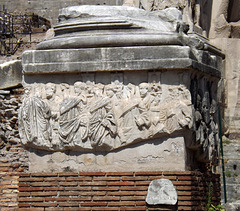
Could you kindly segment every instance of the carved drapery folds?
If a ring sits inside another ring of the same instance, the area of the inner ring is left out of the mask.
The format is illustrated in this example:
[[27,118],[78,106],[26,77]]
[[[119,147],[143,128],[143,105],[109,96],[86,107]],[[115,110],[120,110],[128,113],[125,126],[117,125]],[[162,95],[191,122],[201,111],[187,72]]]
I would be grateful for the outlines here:
[[[33,84],[26,87],[25,92],[24,100],[19,112],[20,129],[20,133],[23,144],[32,147],[49,150],[65,150],[70,149],[78,151],[85,150],[90,150],[109,151],[135,142],[158,137],[176,132],[186,128],[192,128],[193,123],[192,106],[190,93],[184,85],[161,85],[159,82],[134,84],[124,84],[116,81],[109,84],[99,84],[80,82],[76,82],[72,85],[66,84]],[[164,96],[162,93],[164,89]]]
[[205,80],[201,83],[200,79],[195,78],[191,81],[191,85],[190,87],[193,105],[194,109],[193,110],[193,117],[194,121],[193,128],[193,138],[188,147],[193,148],[198,151],[196,152],[198,160],[205,162],[211,160],[213,165],[218,165],[219,139],[219,135],[217,107],[217,103],[215,97],[217,91],[213,84]]

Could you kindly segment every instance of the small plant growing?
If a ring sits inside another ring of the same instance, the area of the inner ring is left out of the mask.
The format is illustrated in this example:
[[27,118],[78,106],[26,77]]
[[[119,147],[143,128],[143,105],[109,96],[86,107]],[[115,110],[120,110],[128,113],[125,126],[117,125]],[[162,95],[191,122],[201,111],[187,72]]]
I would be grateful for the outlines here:
[[224,211],[226,210],[222,208],[222,205],[217,205],[215,206],[211,204],[210,208],[208,208],[208,211]]
[[226,172],[226,177],[231,177],[231,172],[232,171],[228,170]]
[[226,139],[222,141],[224,143],[222,144],[227,144],[227,145],[231,143],[229,139]]
[[222,205],[216,205],[216,206],[212,204],[212,198],[213,188],[213,184],[211,181],[209,184],[209,189],[208,193],[207,204],[206,208],[208,208],[205,210],[210,211],[224,211],[226,210],[222,208]]

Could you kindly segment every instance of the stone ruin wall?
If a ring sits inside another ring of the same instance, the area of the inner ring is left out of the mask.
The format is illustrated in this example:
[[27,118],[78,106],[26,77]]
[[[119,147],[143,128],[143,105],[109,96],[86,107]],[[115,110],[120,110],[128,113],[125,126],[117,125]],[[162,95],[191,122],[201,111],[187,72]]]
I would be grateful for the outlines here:
[[[218,175],[193,171],[165,171],[111,172],[68,172],[65,168],[65,172],[45,173],[27,173],[29,170],[29,152],[24,149],[20,141],[18,130],[18,110],[22,102],[23,88],[13,88],[1,92],[1,114],[0,118],[1,122],[1,131],[0,172],[0,204],[1,210],[13,211],[18,210],[62,210],[103,210],[160,210],[205,210],[207,197],[210,189],[212,192],[212,203],[218,204],[220,200],[220,192],[219,185],[220,179]],[[146,199],[148,187],[151,181],[157,179],[168,179],[173,183],[176,188],[178,196],[178,204],[173,206],[167,205],[148,205],[145,200]],[[212,181],[212,186],[209,185]]]
[[[70,201],[69,201],[64,205],[64,203],[60,204],[54,197],[56,195],[52,195],[49,199],[49,196],[53,193],[49,193],[44,189],[48,190],[46,189],[44,184],[52,185],[53,186],[49,188],[48,192],[50,189],[54,190],[58,189],[59,190],[55,193],[58,194],[60,190],[68,190],[64,192],[68,195],[67,192],[76,190],[81,184],[75,181],[77,181],[81,180],[81,175],[72,174],[70,173],[65,175],[74,177],[76,178],[68,177],[63,178],[64,175],[61,175],[61,173],[54,174],[50,175],[46,174],[47,175],[35,174],[37,175],[31,174],[12,174],[11,171],[27,171],[28,169],[26,152],[21,148],[19,144],[15,143],[11,143],[15,146],[12,147],[12,151],[17,150],[24,155],[20,154],[19,158],[12,158],[15,159],[17,164],[11,162],[11,164],[8,163],[3,163],[3,170],[5,167],[6,172],[7,173],[3,172],[3,180],[5,180],[1,186],[1,192],[2,196],[4,196],[3,200],[1,202],[5,204],[4,207],[7,204],[11,206],[15,206],[14,197],[16,200],[16,194],[19,190],[20,192],[18,196],[24,197],[23,198],[19,200],[18,198],[20,204],[21,204],[22,208],[27,207],[31,209],[34,207],[41,207],[42,205],[42,200],[45,204],[48,200],[50,208],[54,204],[58,203],[58,206],[67,206],[65,207],[72,206],[80,206],[80,202],[76,202],[75,205]],[[143,207],[138,209],[141,209],[146,210],[149,208],[149,210],[154,210],[154,207],[151,207],[146,208],[145,202],[141,201],[140,200],[141,197],[135,197],[137,195],[136,191],[134,197],[138,200],[140,201],[135,204],[129,202],[123,203],[118,202],[114,201],[117,200],[117,198],[109,198],[104,200],[111,200],[116,202],[115,206],[117,204],[121,206],[130,206],[129,209],[135,209],[134,206],[141,206]],[[179,202],[183,204],[181,205],[188,207],[184,209],[191,209],[196,205],[196,201],[193,200],[193,202],[183,195],[181,199],[185,202]],[[24,196],[31,196],[29,195],[35,196],[33,195],[38,196],[38,192],[36,191],[43,191],[43,189],[46,195],[40,199],[33,199],[33,201],[29,203],[29,201],[25,201]],[[53,179],[55,179],[60,177],[60,181],[73,181],[76,183],[65,183],[48,184],[47,181],[51,181],[52,176],[53,177],[57,177]],[[93,193],[89,193],[88,198],[92,202],[88,205],[86,205],[86,210],[94,210],[94,208],[93,207],[89,208],[88,206],[94,206],[97,204],[93,205],[96,201],[93,201],[92,194],[96,194],[94,192]],[[180,178],[176,177],[175,179],[170,177],[168,178],[173,181],[173,184],[175,180],[180,181],[178,185],[183,184],[185,185],[188,184],[194,185],[194,183],[187,181],[189,182],[182,182]],[[123,175],[118,175],[120,176],[119,180],[121,182],[126,179]],[[137,183],[143,185],[143,183],[145,184],[149,184],[148,179],[144,180],[141,184],[141,182]],[[113,209],[119,210],[118,209],[120,208],[111,208],[112,204],[111,206],[110,204],[110,208],[102,208],[102,210]],[[20,185],[24,188],[20,189],[22,188],[16,189],[20,186],[15,184],[19,182],[20,180]],[[182,180],[189,180],[191,181],[196,179],[197,178],[192,178],[186,179],[186,178]],[[92,181],[93,182],[99,178],[95,177],[97,178],[92,177],[91,179]],[[99,207],[102,202],[100,202],[100,197],[99,200],[95,203],[97,203]],[[132,175],[135,175],[134,179],[135,180],[141,180],[141,178],[135,178],[137,176],[134,174]],[[116,178],[109,178],[109,180],[113,180],[111,179],[118,181]],[[6,143],[3,148],[6,149],[8,145]],[[10,203],[9,197],[12,196],[13,198]],[[115,184],[113,189],[117,189],[116,184]],[[18,160],[17,159],[21,160],[23,163],[16,161]],[[123,198],[119,198],[120,200],[124,200],[122,199],[127,196],[123,196]],[[38,184],[34,184],[37,180],[39,182]],[[133,180],[130,177],[128,182]],[[205,185],[205,195],[207,191]],[[45,179],[41,180],[43,175]],[[12,153],[15,155],[12,157],[16,156],[16,153]],[[153,175],[149,174],[148,177],[149,177]],[[10,193],[9,196],[5,194]],[[118,183],[122,186],[123,184]],[[218,179],[212,179],[214,180],[212,181],[216,180]],[[131,186],[129,182],[128,184],[130,186]],[[93,176],[91,175],[86,175],[89,176]],[[67,200],[71,200],[69,199],[64,199]],[[7,161],[3,160],[3,162]],[[34,180],[33,185],[32,183]],[[101,204],[104,206],[106,205]],[[171,209],[172,211],[172,208],[168,208]],[[71,187],[74,186],[74,188]],[[190,186],[189,189],[191,189]],[[98,196],[101,197],[101,195]],[[1,152],[2,154],[2,149]],[[22,182],[25,181],[24,183]],[[177,181],[176,184],[178,183]],[[134,186],[136,185],[135,183]],[[5,195],[2,194],[4,193]],[[98,193],[101,194],[103,193]]]
[[7,208],[10,209],[13,207],[17,207],[18,201],[17,202],[18,194],[18,173],[28,171],[28,154],[22,146],[19,135],[18,128],[18,110],[20,106],[23,92],[23,88],[14,88],[12,89],[8,89],[0,92],[0,141],[0,201],[0,205],[1,209]]

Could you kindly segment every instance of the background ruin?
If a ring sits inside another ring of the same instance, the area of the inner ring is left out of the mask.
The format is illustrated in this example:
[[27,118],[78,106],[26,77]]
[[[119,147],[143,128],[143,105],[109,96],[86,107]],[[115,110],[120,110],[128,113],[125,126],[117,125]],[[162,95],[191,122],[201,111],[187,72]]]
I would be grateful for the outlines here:
[[[228,202],[235,204],[239,199],[239,140],[239,113],[238,109],[239,101],[238,85],[239,77],[239,55],[238,51],[239,39],[239,1],[218,1],[212,1],[125,1],[107,1],[98,2],[92,1],[86,1],[89,4],[123,5],[134,6],[149,11],[163,9],[172,6],[181,10],[183,15],[183,20],[190,25],[189,34],[193,33],[197,33],[207,37],[213,45],[221,49],[225,56],[225,67],[222,76],[221,82],[218,90],[223,90],[219,92],[218,99],[222,109],[223,143],[224,141],[225,153],[224,158],[226,170],[225,170],[227,182]],[[6,77],[13,78],[19,78],[15,81],[9,80],[13,83],[8,83],[4,80],[2,88],[2,107],[1,126],[2,130],[1,135],[1,153],[2,197],[1,202],[3,207],[13,206],[17,207],[17,194],[18,182],[29,184],[32,179],[47,184],[44,178],[50,181],[52,176],[52,178],[61,180],[66,176],[80,177],[74,173],[58,174],[31,174],[31,172],[22,175],[20,179],[15,174],[11,176],[11,172],[29,172],[29,167],[28,163],[29,157],[27,151],[22,148],[17,130],[17,116],[16,109],[20,107],[23,92],[21,85],[21,73],[18,72],[20,64],[11,63],[2,65],[2,70],[6,72]],[[5,6],[8,11],[13,12],[17,10],[23,14],[27,10],[47,19],[54,25],[57,23],[58,9],[68,6],[83,4],[87,4],[84,1],[69,1],[66,6],[66,2],[42,1],[19,1],[16,3],[0,1],[1,4]],[[148,177],[150,181],[152,176],[156,173],[149,173]],[[39,38],[37,42],[43,41],[47,37]],[[25,189],[25,192],[29,191],[35,184],[30,184],[33,186],[29,189]],[[63,188],[54,186],[52,189]],[[42,190],[41,184],[37,187]],[[97,179],[92,176],[91,180]],[[165,174],[158,171],[158,174]],[[2,61],[6,61],[3,56]],[[121,175],[122,180],[125,175]],[[68,187],[72,184],[66,184]],[[16,69],[16,73],[12,72]],[[178,175],[177,171],[174,175]],[[130,175],[138,175],[134,173]],[[139,180],[141,178],[134,178]],[[113,198],[108,200],[114,200]],[[69,169],[64,170],[69,171]]]

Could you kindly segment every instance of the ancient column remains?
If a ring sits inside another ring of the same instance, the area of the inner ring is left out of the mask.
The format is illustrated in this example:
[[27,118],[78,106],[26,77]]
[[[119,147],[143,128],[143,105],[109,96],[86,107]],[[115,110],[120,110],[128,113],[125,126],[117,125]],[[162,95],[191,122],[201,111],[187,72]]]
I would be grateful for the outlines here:
[[199,168],[203,163],[212,166],[218,165],[218,133],[217,86],[221,76],[222,62],[223,55],[204,38],[196,34],[188,34],[188,26],[182,22],[181,12],[174,8],[169,8],[161,11],[149,12],[137,8],[122,6],[73,6],[61,10],[59,17],[59,24],[54,27],[55,35],[52,39],[41,42],[35,50],[26,51],[23,55],[22,63],[24,74],[24,85],[25,91],[23,103],[19,111],[19,130],[22,143],[29,151],[29,172],[59,171],[153,171],[182,171]]

